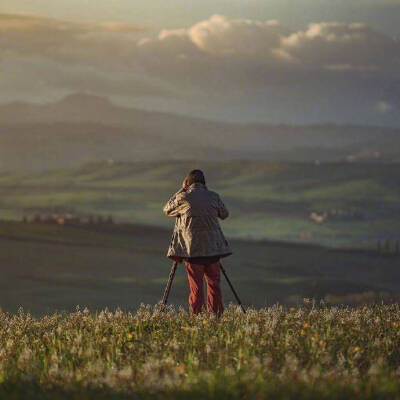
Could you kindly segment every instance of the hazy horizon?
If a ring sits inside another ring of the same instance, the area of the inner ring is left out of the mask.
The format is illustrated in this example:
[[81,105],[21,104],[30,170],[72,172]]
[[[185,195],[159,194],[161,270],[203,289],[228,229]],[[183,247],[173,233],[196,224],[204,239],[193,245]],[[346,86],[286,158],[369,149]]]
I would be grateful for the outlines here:
[[13,106],[26,105],[36,107],[59,106],[66,102],[73,102],[77,99],[87,99],[89,104],[97,99],[104,104],[109,104],[110,106],[120,110],[134,110],[140,112],[169,115],[173,117],[180,117],[219,123],[230,125],[246,126],[275,127],[291,127],[296,128],[319,127],[329,126],[346,128],[357,127],[364,127],[369,129],[378,128],[387,129],[387,131],[400,129],[400,125],[386,126],[377,124],[349,123],[344,122],[340,123],[334,121],[312,122],[296,123],[252,121],[254,120],[229,121],[223,118],[197,115],[196,113],[187,113],[177,110],[172,111],[155,109],[151,107],[137,106],[127,103],[117,101],[111,96],[103,95],[99,95],[83,90],[81,91],[75,91],[58,97],[47,99],[4,101],[0,101],[0,108]]

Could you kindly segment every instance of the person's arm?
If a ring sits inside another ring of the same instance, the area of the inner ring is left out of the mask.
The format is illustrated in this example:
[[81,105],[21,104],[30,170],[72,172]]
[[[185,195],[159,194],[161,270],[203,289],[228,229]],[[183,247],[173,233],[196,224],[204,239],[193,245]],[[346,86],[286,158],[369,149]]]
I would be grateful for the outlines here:
[[168,216],[175,217],[179,215],[180,213],[180,206],[182,203],[183,196],[182,194],[187,191],[188,185],[186,178],[185,178],[182,183],[181,189],[176,192],[165,205],[163,209],[164,214]]
[[229,216],[229,212],[225,205],[219,196],[218,197],[218,217],[223,220],[225,219]]
[[164,214],[171,217],[175,217],[179,215],[180,213],[180,206],[182,203],[182,194],[186,191],[184,190],[186,189],[182,188],[180,190],[173,195],[165,205],[163,209]]

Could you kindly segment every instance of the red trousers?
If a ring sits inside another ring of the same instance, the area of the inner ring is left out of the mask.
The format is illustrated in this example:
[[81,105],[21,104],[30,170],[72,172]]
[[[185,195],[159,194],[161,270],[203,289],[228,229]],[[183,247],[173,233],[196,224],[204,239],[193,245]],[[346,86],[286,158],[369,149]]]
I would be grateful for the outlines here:
[[224,309],[222,299],[222,294],[220,284],[220,263],[219,261],[215,263],[207,265],[195,264],[185,261],[185,264],[188,276],[190,292],[189,298],[189,302],[191,309],[194,314],[197,314],[201,312],[204,305],[204,296],[203,279],[205,276],[207,287],[207,298],[208,310],[213,312],[219,316],[223,313]]

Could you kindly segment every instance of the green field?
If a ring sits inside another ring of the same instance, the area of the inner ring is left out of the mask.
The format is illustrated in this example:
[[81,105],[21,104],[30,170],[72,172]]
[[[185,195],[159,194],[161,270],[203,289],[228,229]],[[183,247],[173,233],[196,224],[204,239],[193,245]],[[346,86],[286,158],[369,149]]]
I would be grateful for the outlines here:
[[279,306],[258,310],[249,310],[245,316],[237,307],[230,307],[219,320],[207,313],[195,317],[182,309],[176,311],[170,307],[164,314],[156,308],[143,306],[135,313],[103,311],[94,315],[85,309],[69,314],[52,314],[37,320],[21,312],[16,315],[0,314],[2,328],[0,336],[1,356],[0,383],[0,397],[6,399],[74,399],[78,400],[93,399],[280,399],[398,399],[400,395],[400,309],[398,305],[361,307],[357,308],[315,307],[310,303],[298,308],[286,310]]
[[[375,247],[378,240],[400,240],[400,177],[398,164],[385,164],[323,163],[319,165],[312,163],[291,163],[258,161],[206,162],[166,162],[152,162],[124,163],[120,162],[87,164],[79,168],[68,170],[55,170],[39,173],[4,173],[0,175],[0,218],[18,219],[25,215],[31,216],[35,213],[45,213],[70,211],[84,217],[90,214],[103,215],[113,215],[117,220],[163,227],[171,227],[171,222],[161,214],[162,206],[178,188],[186,172],[195,167],[204,169],[210,188],[219,192],[231,211],[231,217],[224,224],[224,229],[230,237],[253,239],[269,239],[318,243],[330,246]],[[322,224],[311,221],[309,217],[311,212],[321,212],[332,209],[360,212],[365,218],[361,220],[328,221]]]
[[[1,221],[0,226],[0,306],[4,311],[17,312],[20,307],[38,316],[58,310],[74,311],[77,305],[95,310],[120,308],[126,310],[136,310],[141,303],[154,304],[160,300],[168,276],[171,262],[165,257],[170,238],[170,231],[155,227],[118,225],[96,231],[96,228],[68,227]],[[400,257],[371,251],[354,251],[333,249],[314,245],[304,245],[279,242],[232,239],[231,244],[234,254],[222,262],[246,306],[262,307],[278,303],[297,306],[305,298],[323,299],[333,304],[359,304],[383,300],[398,299],[400,294]],[[180,265],[172,288],[170,300],[174,305],[187,307],[188,285],[184,267]],[[235,300],[223,279],[223,294],[225,305]]]

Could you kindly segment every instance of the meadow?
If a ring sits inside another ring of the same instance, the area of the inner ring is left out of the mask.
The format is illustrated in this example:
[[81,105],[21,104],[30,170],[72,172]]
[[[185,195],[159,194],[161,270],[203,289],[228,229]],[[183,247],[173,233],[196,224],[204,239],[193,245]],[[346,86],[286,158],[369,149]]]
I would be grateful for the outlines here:
[[21,311],[15,314],[0,313],[0,397],[11,399],[199,399],[398,399],[400,395],[400,305],[377,305],[354,308],[342,307],[329,307],[306,300],[302,306],[288,309],[278,306],[256,310],[250,308],[245,316],[238,307],[231,305],[219,320],[206,312],[195,317],[181,308],[168,307],[163,313],[159,307],[142,306],[134,313],[104,310],[94,314],[85,309],[78,309],[72,313],[56,313],[37,319]]
[[[163,313],[158,305],[168,276],[170,263],[165,256],[174,220],[162,217],[161,207],[180,183],[182,173],[194,165],[186,162],[132,163],[89,164],[74,170],[57,170],[38,173],[5,173],[0,176],[0,275],[0,398],[11,399],[197,399],[400,399],[400,278],[399,255],[376,251],[376,240],[389,238],[398,240],[400,207],[399,177],[395,165],[311,164],[256,162],[198,163],[208,174],[213,189],[220,192],[231,212],[231,217],[224,226],[235,254],[222,262],[248,310],[245,316],[235,304],[232,295],[223,279],[223,295],[226,311],[219,320],[207,312],[195,317],[187,311],[188,284],[183,266],[179,266],[170,297],[170,304]],[[106,227],[87,226],[73,227],[19,222],[23,215],[71,212],[80,216],[112,214],[119,224]],[[311,211],[321,212],[333,207],[363,212],[369,218],[358,221],[332,221],[317,225],[308,218]],[[307,239],[299,239],[304,232],[308,233]]]
[[[203,161],[116,162],[110,161],[87,164],[77,168],[50,170],[42,172],[5,172],[0,175],[0,218],[19,219],[24,215],[70,212],[86,218],[89,214],[106,216],[111,214],[116,220],[168,228],[173,223],[162,215],[162,206],[179,187],[185,174],[195,167],[202,168],[206,173],[209,188],[219,192],[231,212],[231,217],[222,225],[228,236],[235,238],[281,240],[308,243],[317,243],[333,247],[350,247],[369,248],[376,247],[378,240],[400,240],[400,186],[398,164],[331,162],[322,163],[308,162],[230,161],[219,162]],[[360,219],[329,220],[319,224],[310,219],[311,212],[322,213],[333,209],[346,213],[357,212],[364,217]]]

